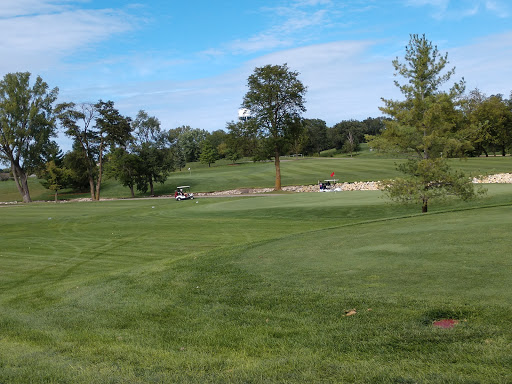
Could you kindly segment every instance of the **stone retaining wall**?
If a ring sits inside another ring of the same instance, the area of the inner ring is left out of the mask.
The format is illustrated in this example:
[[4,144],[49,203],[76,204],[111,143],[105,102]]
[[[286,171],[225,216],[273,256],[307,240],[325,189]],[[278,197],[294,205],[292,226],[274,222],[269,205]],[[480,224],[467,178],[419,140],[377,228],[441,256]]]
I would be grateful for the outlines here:
[[[367,181],[369,182],[337,183],[331,187],[329,191],[371,191],[380,189],[380,181]],[[240,189],[224,191],[220,191],[207,193],[196,193],[195,196],[214,196],[237,195],[267,193],[273,192],[274,188],[263,188],[255,189]],[[512,173],[503,173],[477,178],[473,178],[472,183],[512,183]],[[325,192],[320,190],[318,184],[313,185],[291,186],[286,186],[282,188],[283,191],[296,192]]]
[[472,182],[475,183],[512,183],[512,173],[502,173],[498,174],[490,175],[478,178],[473,178]]

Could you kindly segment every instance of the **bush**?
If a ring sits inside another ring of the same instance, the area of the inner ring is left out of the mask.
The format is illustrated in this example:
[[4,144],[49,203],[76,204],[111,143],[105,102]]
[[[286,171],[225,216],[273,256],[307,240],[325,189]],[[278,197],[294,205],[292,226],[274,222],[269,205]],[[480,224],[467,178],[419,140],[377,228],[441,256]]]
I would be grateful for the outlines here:
[[334,157],[337,153],[337,149],[333,148],[334,149],[331,149],[320,152],[320,157]]
[[2,172],[1,174],[0,172],[0,181],[5,181],[9,180],[10,176],[10,175],[11,174]]

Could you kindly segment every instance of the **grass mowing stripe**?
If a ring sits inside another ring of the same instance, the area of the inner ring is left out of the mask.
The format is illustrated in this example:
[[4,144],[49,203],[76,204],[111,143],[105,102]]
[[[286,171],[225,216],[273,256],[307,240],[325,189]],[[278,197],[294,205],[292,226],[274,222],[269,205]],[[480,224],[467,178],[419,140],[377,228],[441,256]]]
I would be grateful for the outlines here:
[[[422,215],[416,214],[417,207],[388,206],[374,192],[324,196],[292,195],[246,199],[200,200],[198,204],[177,204],[170,201],[112,202],[86,205],[72,204],[52,211],[47,205],[34,205],[20,217],[7,209],[1,232],[3,246],[24,258],[8,268],[21,280],[31,261],[63,260],[80,247],[88,255],[116,243],[122,245],[56,283],[46,286],[42,275],[40,283],[0,293],[0,382],[250,382],[420,382],[424,383],[505,382],[512,380],[508,369],[511,354],[510,267],[508,232],[510,220],[510,206]],[[39,254],[29,253],[17,241],[27,226],[31,228],[31,248],[40,239],[62,239],[62,246],[38,249]],[[488,199],[470,204],[504,204],[510,195],[510,186],[491,187]],[[432,328],[431,320],[443,314],[467,320],[451,331]],[[122,242],[143,231],[151,241]],[[135,252],[146,249],[149,254],[146,259],[132,259]],[[445,203],[434,206],[433,212],[461,205]],[[376,220],[409,215],[413,217],[383,221]],[[356,315],[346,316],[346,310],[357,308]],[[110,256],[114,259],[110,268],[103,267]],[[447,281],[452,285],[446,290],[439,282]],[[172,230],[178,222],[181,230]]]

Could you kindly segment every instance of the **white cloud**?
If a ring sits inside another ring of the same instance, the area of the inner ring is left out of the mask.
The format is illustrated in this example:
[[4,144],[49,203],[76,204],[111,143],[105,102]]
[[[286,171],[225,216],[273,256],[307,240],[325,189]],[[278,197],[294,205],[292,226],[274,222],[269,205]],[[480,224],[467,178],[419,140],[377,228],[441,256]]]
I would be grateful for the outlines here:
[[61,12],[73,1],[53,0],[3,0],[0,3],[0,18],[1,18],[32,15],[46,13]]
[[299,7],[310,6],[327,5],[332,4],[332,1],[330,0],[295,0],[294,3],[294,5]]
[[[136,84],[131,87],[130,96],[120,100],[120,104],[133,114],[140,108],[153,111],[169,129],[183,123],[206,129],[222,129],[226,122],[236,118],[236,113],[246,91],[246,80],[255,67],[270,64],[288,64],[289,68],[300,73],[299,77],[308,88],[306,99],[307,117],[325,119],[330,126],[344,119],[356,118],[361,119],[370,116],[380,116],[378,107],[382,106],[381,97],[397,99],[402,98],[393,83],[394,77],[391,62],[394,57],[375,56],[371,53],[373,49],[379,50],[379,41],[342,41],[331,43],[314,45],[272,53],[247,62],[237,70],[219,76],[191,82],[171,83]],[[455,80],[464,76],[470,89],[477,87],[489,94],[502,93],[509,96],[510,86],[504,79],[512,78],[512,69],[509,64],[512,60],[512,33],[496,36],[490,36],[470,45],[449,49],[450,64],[457,67]]]
[[448,0],[406,0],[405,4],[408,6],[422,7],[423,6],[431,6],[434,10],[432,16],[437,19],[451,19],[458,20],[478,15],[480,13],[485,10],[494,14],[501,18],[505,18],[509,16],[508,7],[504,1],[500,0],[476,0],[460,2],[461,3]]
[[[69,8],[68,3],[60,1],[60,3],[47,1],[40,4],[36,1],[30,0],[24,0],[16,5],[9,0],[14,9],[4,8],[4,2],[0,9],[0,13],[6,17],[0,18],[0,33],[2,37],[0,41],[0,57],[8,57],[9,60],[0,60],[0,73],[28,70],[38,72],[59,64],[60,60],[70,56],[78,50],[89,47],[93,44],[109,38],[114,34],[124,32],[132,28],[131,19],[122,13],[114,10],[73,10]],[[35,9],[27,9],[33,5]]]
[[512,89],[512,85],[508,80],[512,78],[512,68],[510,64],[512,61],[512,32],[503,34],[488,36],[477,41],[472,44],[448,50],[450,63],[456,67],[456,75],[460,77],[464,77],[467,83],[467,90],[478,88],[489,95],[492,94],[501,93],[508,97]]
[[489,0],[485,2],[485,6],[487,10],[492,12],[498,16],[498,17],[505,18],[509,17],[509,11],[507,6],[502,2],[498,1]]
[[[223,50],[228,53],[237,54],[249,54],[257,52],[262,52],[289,47],[299,44],[303,44],[310,39],[309,32],[313,31],[314,34],[320,34],[321,31],[330,24],[330,14],[327,8],[333,3],[328,0],[303,0],[301,1],[296,1],[287,6],[260,9],[260,11],[270,15],[277,19],[272,26],[248,38],[235,40],[224,45]],[[304,10],[305,7],[309,8],[314,7],[314,10]]]
[[116,104],[124,114],[134,116],[139,109],[143,109],[158,117],[165,128],[173,128],[183,124],[210,130],[224,129],[227,122],[235,119],[246,90],[246,80],[257,66],[288,63],[289,68],[300,73],[299,77],[308,88],[306,97],[307,117],[322,118],[332,125],[344,119],[379,116],[380,97],[395,97],[396,92],[393,84],[391,58],[368,59],[369,52],[376,42],[366,41],[343,41],[332,43],[315,45],[273,53],[247,62],[238,69],[215,77],[202,79],[197,81],[140,83],[105,89],[95,89],[87,91],[98,99],[104,95],[115,95]]

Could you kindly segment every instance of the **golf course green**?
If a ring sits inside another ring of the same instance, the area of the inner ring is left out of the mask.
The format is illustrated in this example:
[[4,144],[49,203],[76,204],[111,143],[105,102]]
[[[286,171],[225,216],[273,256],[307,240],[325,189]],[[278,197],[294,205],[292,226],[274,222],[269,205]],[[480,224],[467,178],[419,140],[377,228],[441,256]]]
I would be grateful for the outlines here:
[[[327,193],[299,193],[246,197],[202,198],[178,202],[170,198],[81,202],[0,205],[0,383],[512,383],[512,202],[512,184],[487,185],[486,196],[466,203],[450,199],[430,205],[428,214],[421,214],[418,206],[392,204],[378,191]],[[246,175],[252,186],[267,186],[256,180],[266,172],[253,165],[183,172],[161,187],[167,192],[176,183],[195,185],[197,190],[229,189]],[[286,184],[304,184],[323,170],[342,175],[352,160],[317,160],[283,162]],[[384,159],[384,168],[365,165],[351,177],[366,180],[393,173],[393,161]],[[510,157],[483,167],[502,172],[510,168]],[[435,321],[453,319],[453,328],[435,327]],[[362,171],[374,167],[374,174],[361,178]],[[472,163],[475,173],[486,162]]]

